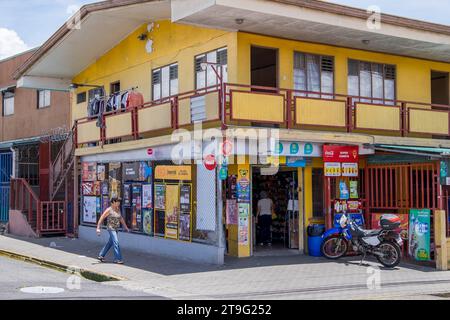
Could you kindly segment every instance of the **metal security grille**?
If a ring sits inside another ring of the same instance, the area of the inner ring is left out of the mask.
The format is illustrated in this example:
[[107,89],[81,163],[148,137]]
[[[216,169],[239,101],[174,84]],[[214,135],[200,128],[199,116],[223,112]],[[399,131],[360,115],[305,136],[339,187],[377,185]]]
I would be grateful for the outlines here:
[[9,218],[9,206],[10,184],[10,180],[12,173],[12,169],[13,165],[12,160],[12,153],[0,153],[0,222],[7,222]]
[[18,166],[18,177],[24,179],[32,186],[39,186],[39,145],[28,145],[24,146],[19,146],[17,150],[17,154],[18,160],[17,164]]
[[216,170],[211,171],[207,170],[203,165],[197,165],[197,202],[196,223],[195,227],[196,231],[216,231]]
[[397,210],[415,208],[428,208],[433,210],[438,209],[438,192],[439,186],[438,163],[421,163],[417,164],[378,165],[368,167],[367,187],[368,209],[388,209]]

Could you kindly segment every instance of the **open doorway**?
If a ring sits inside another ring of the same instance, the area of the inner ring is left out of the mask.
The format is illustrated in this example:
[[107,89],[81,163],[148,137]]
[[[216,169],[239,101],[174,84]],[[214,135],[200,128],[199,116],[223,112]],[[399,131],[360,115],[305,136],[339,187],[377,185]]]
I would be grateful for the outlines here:
[[[268,87],[274,88],[278,87],[278,51],[277,49],[252,46],[251,49],[251,85],[255,86]],[[266,90],[259,90],[255,89],[254,91],[268,91]]]
[[450,105],[450,95],[449,90],[450,92],[449,73],[445,72],[431,71],[431,100],[432,104],[446,105]]
[[[291,249],[296,249],[291,253],[299,253],[299,205],[298,168],[280,167],[280,170],[275,175],[270,169],[267,174],[263,168],[259,167],[253,167],[252,174],[252,211],[254,219],[253,232],[253,255],[259,256],[285,254]],[[268,203],[274,204],[272,212]]]

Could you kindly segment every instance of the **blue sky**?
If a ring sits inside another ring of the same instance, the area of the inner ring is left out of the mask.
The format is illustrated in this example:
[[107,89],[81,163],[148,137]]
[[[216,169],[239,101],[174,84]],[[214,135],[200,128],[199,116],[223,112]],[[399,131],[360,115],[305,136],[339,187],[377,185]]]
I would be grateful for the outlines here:
[[[44,42],[70,17],[73,10],[86,3],[99,2],[92,0],[0,0],[0,10],[1,14],[0,25],[0,59],[40,45]],[[376,5],[380,7],[382,12],[444,24],[450,25],[450,0],[328,0],[328,1],[362,8],[366,8],[372,5]]]

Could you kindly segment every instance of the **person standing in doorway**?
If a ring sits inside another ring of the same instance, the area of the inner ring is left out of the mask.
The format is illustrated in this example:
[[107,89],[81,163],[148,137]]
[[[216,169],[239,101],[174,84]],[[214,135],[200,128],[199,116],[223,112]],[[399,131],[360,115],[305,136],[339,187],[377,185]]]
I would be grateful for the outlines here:
[[116,198],[112,198],[110,207],[104,211],[98,222],[96,232],[99,237],[101,233],[101,227],[105,218],[107,221],[107,229],[110,237],[108,243],[104,246],[99,255],[98,258],[101,262],[104,262],[105,257],[109,250],[113,247],[114,251],[114,263],[123,264],[123,261],[119,244],[118,235],[118,230],[122,224],[124,228],[127,232],[130,232],[120,212],[120,199]]
[[260,245],[262,246],[266,243],[269,247],[272,245],[271,240],[271,233],[272,215],[274,212],[274,206],[273,202],[265,191],[262,191],[260,195],[260,199],[257,206],[257,221],[260,227],[261,233],[261,241]]

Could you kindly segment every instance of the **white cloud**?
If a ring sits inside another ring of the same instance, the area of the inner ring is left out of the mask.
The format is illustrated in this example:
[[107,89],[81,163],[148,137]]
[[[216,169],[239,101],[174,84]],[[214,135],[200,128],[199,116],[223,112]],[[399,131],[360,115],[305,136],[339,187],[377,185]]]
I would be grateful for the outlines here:
[[16,32],[12,30],[4,28],[0,28],[0,60],[5,58],[19,53],[25,51],[29,48]]

